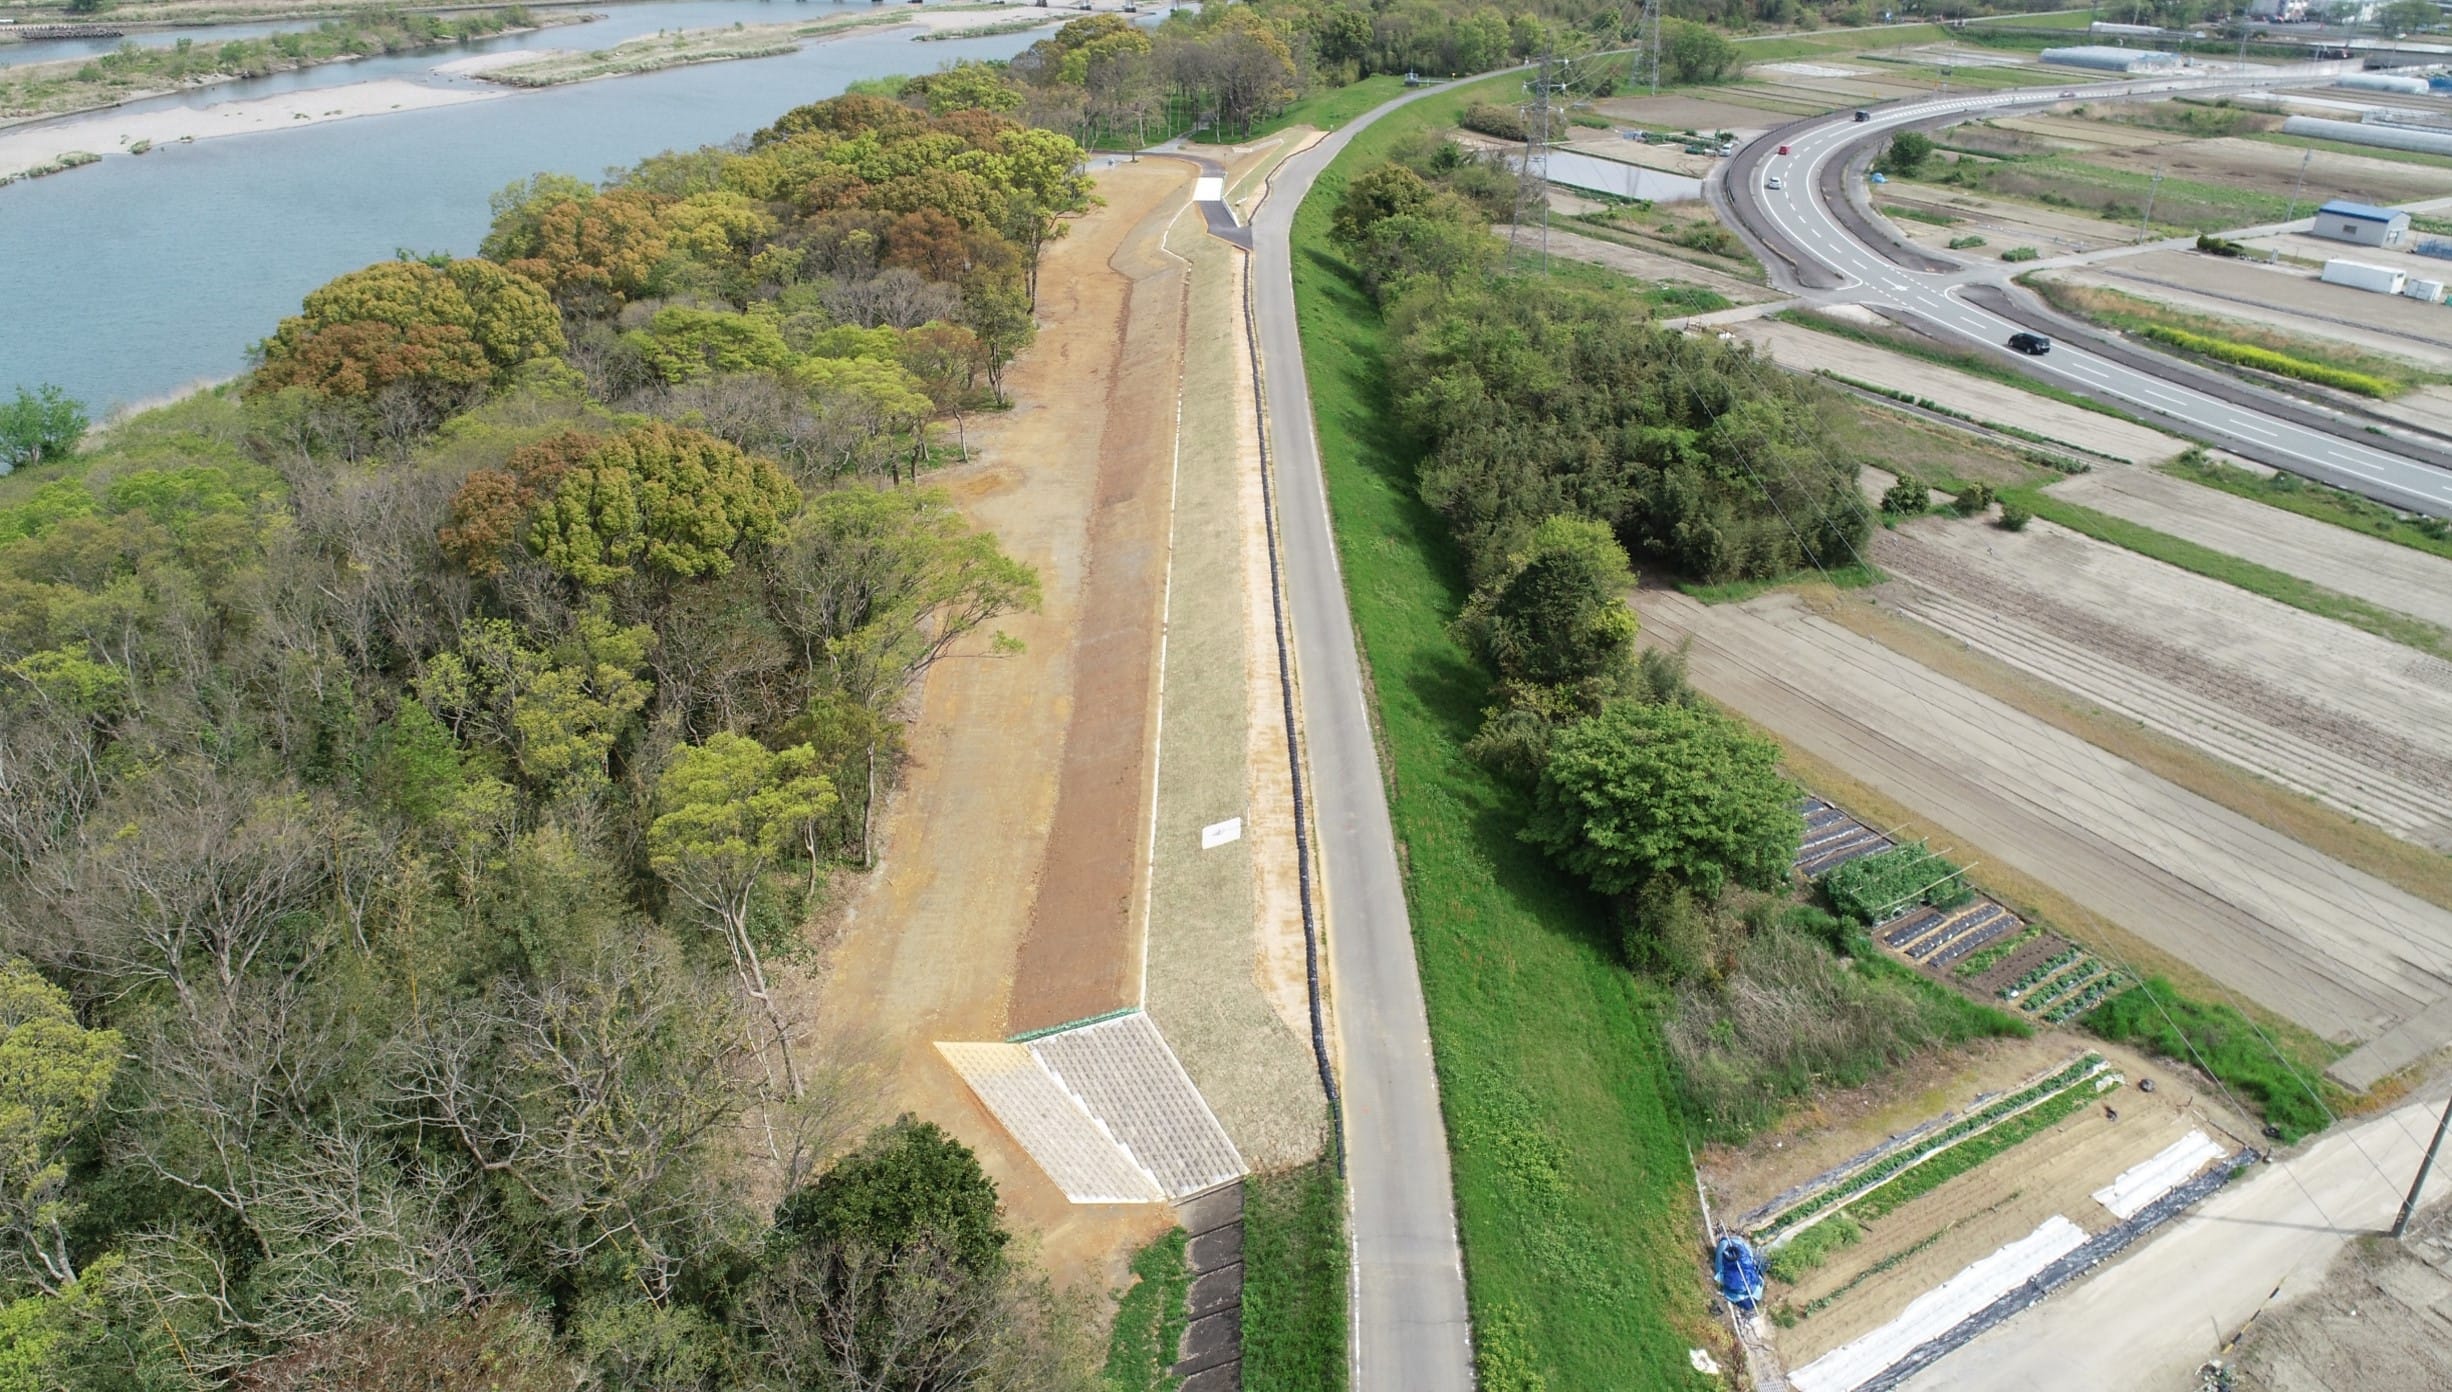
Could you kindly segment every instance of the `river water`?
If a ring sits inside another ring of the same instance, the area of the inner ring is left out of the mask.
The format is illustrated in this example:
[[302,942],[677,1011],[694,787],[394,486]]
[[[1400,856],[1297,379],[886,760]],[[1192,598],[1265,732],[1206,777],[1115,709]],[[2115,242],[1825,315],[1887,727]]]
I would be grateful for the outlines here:
[[[514,180],[548,169],[592,178],[658,151],[722,142],[767,124],[790,107],[831,96],[860,78],[927,71],[958,58],[1008,59],[1046,31],[919,43],[909,31],[863,32],[809,44],[797,53],[528,91],[495,99],[175,145],[0,189],[0,389],[54,382],[95,409],[145,401],[244,370],[248,345],[267,336],[307,291],[337,275],[406,249],[472,254],[486,231],[488,195]],[[161,100],[195,105],[386,77],[422,76],[442,62],[512,47],[595,48],[658,29],[813,19],[850,6],[756,0],[612,6],[609,20],[427,53],[328,66]]]

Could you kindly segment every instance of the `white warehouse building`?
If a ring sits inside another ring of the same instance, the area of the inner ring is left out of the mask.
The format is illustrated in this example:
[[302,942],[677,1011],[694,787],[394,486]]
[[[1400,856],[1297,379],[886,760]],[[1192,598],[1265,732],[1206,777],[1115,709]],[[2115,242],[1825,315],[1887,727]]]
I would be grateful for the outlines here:
[[2039,56],[2041,63],[2122,73],[2158,73],[2176,70],[2182,65],[2179,55],[2164,51],[2131,49],[2102,45],[2085,45],[2043,49]]
[[2402,211],[2343,200],[2325,202],[2318,210],[2310,230],[2313,235],[2327,239],[2374,247],[2398,247],[2409,239],[2410,215]]

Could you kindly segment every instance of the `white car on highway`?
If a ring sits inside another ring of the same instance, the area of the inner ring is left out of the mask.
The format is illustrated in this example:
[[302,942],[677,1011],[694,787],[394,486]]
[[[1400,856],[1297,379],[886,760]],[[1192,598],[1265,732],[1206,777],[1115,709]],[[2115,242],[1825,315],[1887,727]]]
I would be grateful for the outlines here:
[[1777,191],[1784,188],[1782,177],[1774,175],[1767,178],[1764,185],[1768,190]]

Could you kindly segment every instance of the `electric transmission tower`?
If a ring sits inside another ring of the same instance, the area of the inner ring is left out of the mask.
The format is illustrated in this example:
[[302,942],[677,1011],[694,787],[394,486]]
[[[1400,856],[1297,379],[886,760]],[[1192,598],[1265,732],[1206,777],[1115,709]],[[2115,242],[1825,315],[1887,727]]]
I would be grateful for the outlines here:
[[1645,0],[1636,38],[1638,56],[1651,96],[1657,96],[1659,88],[1663,17],[1661,0]]
[[1510,238],[1511,255],[1519,255],[1530,261],[1534,250],[1527,242],[1537,236],[1539,265],[1546,272],[1548,265],[1549,202],[1547,171],[1556,93],[1563,89],[1564,63],[1553,53],[1545,52],[1538,62],[1527,103],[1522,109],[1525,139]]

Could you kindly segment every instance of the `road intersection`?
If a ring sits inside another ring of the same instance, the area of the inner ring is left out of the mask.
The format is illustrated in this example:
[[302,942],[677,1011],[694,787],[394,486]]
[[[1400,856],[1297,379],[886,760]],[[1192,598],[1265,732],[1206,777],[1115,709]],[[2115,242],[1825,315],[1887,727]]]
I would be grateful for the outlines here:
[[[1724,168],[1720,191],[1742,227],[1771,254],[1765,260],[1811,303],[1861,303],[1902,312],[1924,328],[1994,353],[2037,377],[2272,466],[2337,485],[2407,510],[2452,517],[2452,472],[2430,460],[2428,447],[2371,432],[2363,423],[2258,391],[2123,342],[2115,347],[2065,328],[2007,288],[2010,268],[1968,268],[1874,232],[1872,215],[1850,204],[1855,169],[1874,145],[1899,131],[2045,106],[2061,100],[2060,90],[2018,89],[1873,108],[1861,122],[1845,112],[1775,130]],[[2219,91],[2266,85],[2289,75],[2270,71],[2258,75],[2104,84],[2074,90],[2099,98],[2172,90]],[[2023,359],[2003,346],[2012,334],[2037,327],[2062,329],[2050,354]]]

